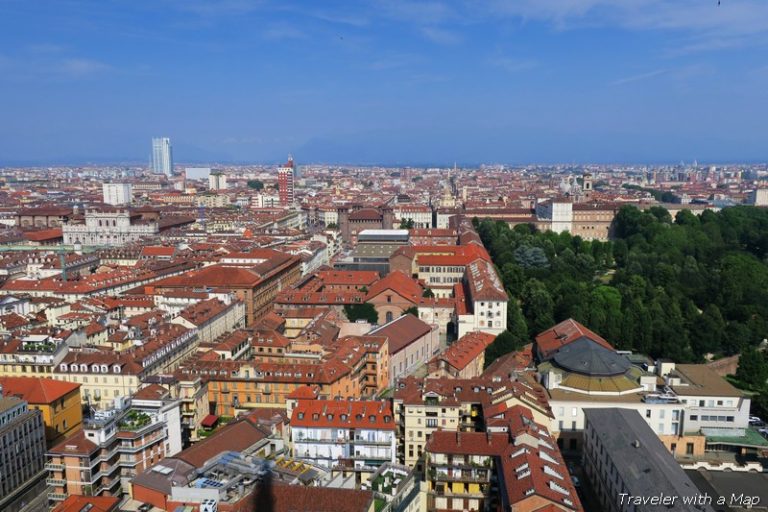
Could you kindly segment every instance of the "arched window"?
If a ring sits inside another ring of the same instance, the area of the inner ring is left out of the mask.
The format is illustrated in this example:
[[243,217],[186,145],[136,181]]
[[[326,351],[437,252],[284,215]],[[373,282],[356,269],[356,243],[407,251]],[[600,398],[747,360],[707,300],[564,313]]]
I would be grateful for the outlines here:
[[393,319],[393,315],[391,311],[388,311],[386,314],[386,322],[388,323],[392,321]]

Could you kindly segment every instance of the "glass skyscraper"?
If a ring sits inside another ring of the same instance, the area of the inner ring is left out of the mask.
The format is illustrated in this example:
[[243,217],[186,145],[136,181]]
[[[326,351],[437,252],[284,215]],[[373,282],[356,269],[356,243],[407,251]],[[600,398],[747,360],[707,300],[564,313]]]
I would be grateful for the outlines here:
[[152,138],[152,155],[151,164],[152,172],[158,174],[164,174],[170,177],[173,173],[173,163],[172,148],[170,138],[164,137]]

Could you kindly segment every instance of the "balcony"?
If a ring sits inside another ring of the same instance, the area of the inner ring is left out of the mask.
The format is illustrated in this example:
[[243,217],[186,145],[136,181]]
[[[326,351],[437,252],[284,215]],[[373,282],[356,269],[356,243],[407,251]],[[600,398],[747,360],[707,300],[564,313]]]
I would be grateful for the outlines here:
[[48,495],[48,499],[52,501],[64,501],[68,496],[67,494],[55,493],[49,493]]
[[369,440],[362,438],[354,438],[354,444],[361,445],[387,446],[388,448],[392,444],[391,440],[383,440],[379,441],[375,440]]
[[46,480],[46,484],[55,487],[63,487],[67,484],[66,480],[60,479],[51,478],[47,478]]
[[47,463],[44,466],[46,470],[51,471],[63,471],[65,470],[65,466],[63,464]]
[[488,483],[490,480],[489,473],[481,474],[474,474],[467,472],[462,472],[460,473],[447,474],[443,473],[436,473],[433,477],[435,481],[448,482],[459,482],[482,483]]

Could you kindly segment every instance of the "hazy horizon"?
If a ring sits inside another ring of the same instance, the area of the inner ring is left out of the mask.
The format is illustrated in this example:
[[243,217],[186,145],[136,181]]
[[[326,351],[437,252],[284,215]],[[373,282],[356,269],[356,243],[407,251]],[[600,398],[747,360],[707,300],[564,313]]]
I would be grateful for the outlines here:
[[429,1],[369,0],[354,2],[164,0],[125,2],[88,2],[73,0],[41,4],[20,0],[5,0],[0,31],[0,164],[148,161],[151,137],[170,136],[176,162],[278,162],[291,152],[302,162],[347,162],[395,164],[434,162],[585,162],[760,162],[767,161],[765,121],[768,116],[768,2],[753,0],[652,0],[617,2],[606,0]]

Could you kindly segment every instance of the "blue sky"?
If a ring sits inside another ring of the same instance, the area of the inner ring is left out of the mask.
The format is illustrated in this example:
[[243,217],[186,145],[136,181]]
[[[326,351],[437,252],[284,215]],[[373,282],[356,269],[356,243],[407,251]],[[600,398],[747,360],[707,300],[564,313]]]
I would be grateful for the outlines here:
[[146,161],[152,136],[171,136],[177,162],[213,161],[278,162],[291,151],[299,162],[438,164],[467,163],[589,162],[768,161],[768,0],[681,0],[585,0],[433,1],[149,0],[0,0],[0,163]]

